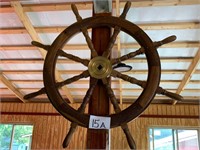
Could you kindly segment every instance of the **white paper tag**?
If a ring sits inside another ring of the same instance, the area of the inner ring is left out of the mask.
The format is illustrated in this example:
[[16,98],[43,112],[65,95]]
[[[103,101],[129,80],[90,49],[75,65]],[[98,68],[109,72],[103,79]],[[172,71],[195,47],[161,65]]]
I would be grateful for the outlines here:
[[106,117],[98,116],[90,115],[89,126],[90,129],[110,129],[110,125],[111,119],[110,117]]

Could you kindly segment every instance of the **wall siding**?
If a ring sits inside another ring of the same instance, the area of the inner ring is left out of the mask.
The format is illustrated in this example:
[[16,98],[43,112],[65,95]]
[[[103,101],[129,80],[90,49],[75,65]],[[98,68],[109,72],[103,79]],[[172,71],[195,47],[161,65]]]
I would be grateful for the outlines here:
[[[70,122],[63,117],[58,114],[51,104],[47,103],[0,103],[1,113],[0,119],[1,123],[14,123],[33,124],[34,126],[33,136],[32,143],[32,149],[62,149],[62,143],[70,127]],[[148,128],[151,126],[165,126],[195,127],[200,127],[200,123],[199,118],[192,118],[195,116],[199,116],[200,110],[198,105],[161,105],[151,104],[140,117],[128,123],[129,128],[135,140],[138,149],[148,149]],[[118,128],[111,129],[111,149],[129,149],[125,136],[121,128],[117,127]],[[84,149],[86,144],[86,128],[78,127],[67,149]],[[79,105],[74,103],[72,106],[76,109]],[[28,114],[22,115],[16,114],[20,112],[26,113]],[[120,108],[125,108],[128,106],[124,104]],[[160,116],[159,118],[155,117],[157,115],[163,115],[163,117]],[[46,114],[35,115],[38,113],[46,113]],[[180,119],[175,117],[180,116]],[[52,113],[49,116],[48,113]],[[7,114],[12,113],[14,114]],[[172,117],[168,116],[171,115]],[[30,113],[36,113],[34,114]],[[188,117],[191,116],[191,118]]]

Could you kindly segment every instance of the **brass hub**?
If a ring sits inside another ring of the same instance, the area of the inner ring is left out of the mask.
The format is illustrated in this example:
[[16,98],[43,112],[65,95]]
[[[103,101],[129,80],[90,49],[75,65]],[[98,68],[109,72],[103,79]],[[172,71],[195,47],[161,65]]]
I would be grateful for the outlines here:
[[98,56],[96,57],[91,60],[90,61],[88,67],[89,72],[91,77],[93,77],[97,79],[102,79],[110,75],[112,70],[112,66],[109,59],[106,58],[102,56]]

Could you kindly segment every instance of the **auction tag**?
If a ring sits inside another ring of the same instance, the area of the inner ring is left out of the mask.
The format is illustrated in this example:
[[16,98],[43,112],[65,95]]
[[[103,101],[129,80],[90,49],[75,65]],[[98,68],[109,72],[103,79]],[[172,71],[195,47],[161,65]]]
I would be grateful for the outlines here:
[[90,129],[110,129],[110,125],[111,119],[110,117],[106,117],[98,116],[90,115],[89,126]]

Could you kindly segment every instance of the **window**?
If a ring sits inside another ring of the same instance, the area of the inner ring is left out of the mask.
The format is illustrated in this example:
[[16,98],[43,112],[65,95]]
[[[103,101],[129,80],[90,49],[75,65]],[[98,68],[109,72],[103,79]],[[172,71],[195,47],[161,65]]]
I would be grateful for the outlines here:
[[149,131],[149,144],[150,150],[200,150],[199,145],[199,137],[200,129],[191,129],[173,128],[150,128]]
[[8,124],[0,124],[0,149],[3,150],[30,150],[31,148],[31,143],[33,127],[32,125],[26,125]]

